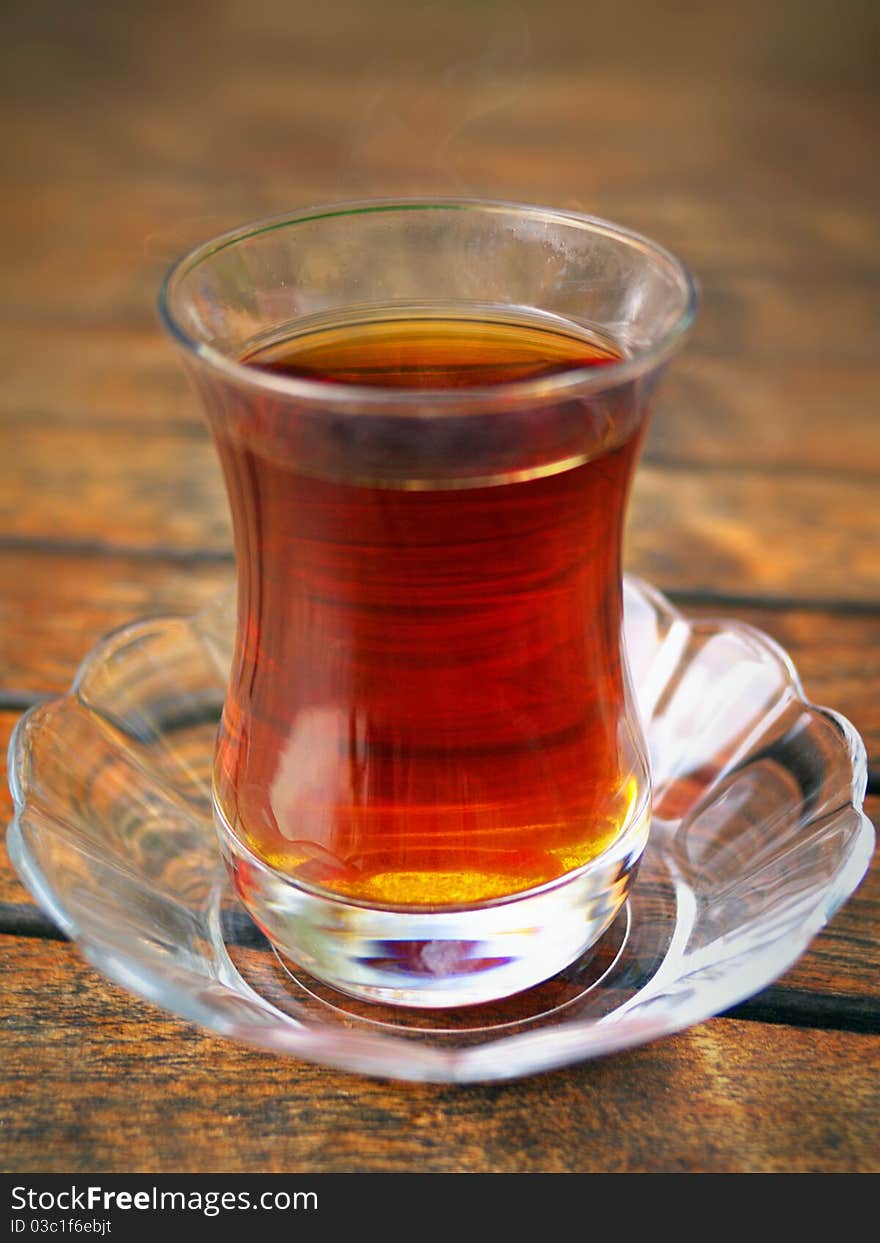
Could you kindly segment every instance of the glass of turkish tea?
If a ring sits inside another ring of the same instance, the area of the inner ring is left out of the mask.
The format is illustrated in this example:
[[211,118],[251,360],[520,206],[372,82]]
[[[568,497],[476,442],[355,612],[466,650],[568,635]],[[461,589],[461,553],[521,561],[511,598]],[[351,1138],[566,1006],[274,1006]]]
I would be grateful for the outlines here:
[[196,382],[224,471],[234,526],[238,587],[235,649],[214,760],[214,812],[221,848],[240,900],[282,956],[346,993],[395,1005],[446,1007],[487,1001],[523,990],[562,970],[598,939],[624,902],[648,837],[650,772],[623,651],[621,543],[627,499],[656,381],[694,317],[694,287],[682,263],[652,241],[600,220],[556,210],[486,201],[412,200],[329,205],[242,228],[198,247],[173,268],[162,291],[161,312]]

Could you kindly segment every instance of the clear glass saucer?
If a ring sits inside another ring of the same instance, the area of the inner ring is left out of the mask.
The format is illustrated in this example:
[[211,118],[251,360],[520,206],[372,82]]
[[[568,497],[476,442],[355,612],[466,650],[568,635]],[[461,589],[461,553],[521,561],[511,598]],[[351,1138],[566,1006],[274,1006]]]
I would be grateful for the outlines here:
[[10,746],[10,781],[17,812],[7,838],[13,863],[34,897],[97,969],[126,989],[214,1032],[276,1053],[387,1078],[449,1082],[501,1080],[542,1071],[645,1043],[710,1017],[755,993],[791,966],[862,878],[874,848],[874,829],[861,810],[866,784],[865,746],[847,719],[806,701],[790,659],[768,636],[735,621],[688,620],[646,583],[625,581],[626,645],[652,757],[656,801],[651,836],[632,895],[612,927],[584,957],[547,983],[495,1004],[440,1011],[389,1008],[344,997],[277,956],[237,902],[219,856],[211,810],[211,757],[231,650],[234,611],[231,594],[197,617],[138,621],[107,636],[87,657],[68,695],[34,707],[19,723]]

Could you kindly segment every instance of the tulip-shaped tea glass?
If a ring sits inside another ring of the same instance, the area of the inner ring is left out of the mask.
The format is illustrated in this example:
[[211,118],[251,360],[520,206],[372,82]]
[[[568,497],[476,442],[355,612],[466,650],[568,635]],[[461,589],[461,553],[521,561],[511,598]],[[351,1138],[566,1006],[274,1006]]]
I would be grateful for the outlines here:
[[206,243],[174,266],[161,296],[163,318],[184,352],[215,438],[229,493],[238,563],[237,639],[216,751],[213,794],[217,829],[238,895],[283,958],[349,994],[402,1005],[447,1007],[491,1000],[537,984],[569,964],[602,934],[624,901],[646,841],[650,816],[649,768],[622,647],[621,539],[628,493],[656,380],[693,318],[694,288],[680,262],[652,242],[594,218],[504,203],[440,200],[343,204],[252,225]]

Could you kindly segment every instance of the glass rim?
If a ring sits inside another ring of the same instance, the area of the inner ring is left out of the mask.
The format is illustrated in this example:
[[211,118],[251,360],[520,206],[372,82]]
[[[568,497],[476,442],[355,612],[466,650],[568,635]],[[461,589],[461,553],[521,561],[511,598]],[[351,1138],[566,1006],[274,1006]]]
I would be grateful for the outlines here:
[[[246,387],[322,406],[381,406],[387,413],[454,407],[457,412],[466,407],[510,405],[607,390],[656,369],[674,353],[693,324],[698,300],[697,284],[685,264],[673,252],[644,235],[600,217],[562,209],[512,201],[466,197],[420,196],[354,200],[318,205],[252,221],[212,237],[183,254],[168,269],[161,285],[157,303],[160,320],[171,337],[185,352],[231,380]],[[648,346],[604,366],[574,367],[553,375],[470,388],[420,390],[313,380],[256,367],[231,356],[188,331],[172,308],[177,286],[204,261],[231,246],[267,232],[323,219],[379,213],[429,210],[478,212],[523,216],[599,234],[661,259],[678,281],[683,306],[671,327]]]

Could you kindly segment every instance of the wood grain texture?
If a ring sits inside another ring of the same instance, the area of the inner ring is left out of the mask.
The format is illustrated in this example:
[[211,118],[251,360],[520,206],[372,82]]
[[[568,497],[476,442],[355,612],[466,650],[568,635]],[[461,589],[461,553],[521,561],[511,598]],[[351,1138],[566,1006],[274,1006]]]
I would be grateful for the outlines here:
[[0,999],[4,1014],[3,1168],[15,1171],[360,1171],[500,1172],[673,1171],[850,1171],[876,1169],[875,1121],[880,1081],[880,1037],[801,1030],[722,1020],[615,1058],[507,1085],[462,1087],[393,1084],[283,1060],[207,1036],[110,986],[83,964],[70,946],[9,939],[4,951],[9,982]]
[[5,638],[0,653],[0,688],[28,693],[64,693],[69,687],[79,665],[97,641],[114,628],[145,617],[195,613],[234,583],[234,564],[231,556],[215,561],[123,556],[80,554],[25,548],[4,551],[0,542],[0,579],[5,585],[0,601],[0,627]]
[[[141,617],[194,612],[234,583],[233,557],[204,561],[187,559],[184,548],[178,561],[163,555],[122,556],[58,551],[56,540],[48,547],[0,547],[0,579],[5,585],[0,601],[0,624],[5,640],[0,652],[0,689],[25,693],[62,693],[68,688],[78,666],[93,644],[110,629]],[[704,603],[685,596],[679,607],[689,617],[723,617],[755,625],[780,643],[791,655],[810,699],[848,715],[865,740],[872,762],[880,766],[880,703],[875,689],[880,673],[880,612],[850,615],[833,609],[763,608],[729,599]]]
[[[735,275],[704,291],[704,304],[694,337],[662,387],[646,447],[646,459],[656,464],[698,465],[731,470],[745,467],[790,473],[824,471],[876,476],[880,471],[880,447],[875,418],[880,381],[874,336],[852,331],[850,325],[871,324],[877,312],[867,306],[869,293],[827,280],[783,291],[776,283]],[[127,430],[144,438],[176,431],[182,441],[207,438],[201,409],[183,374],[177,355],[156,324],[137,328],[113,320],[96,327],[73,320],[52,326],[52,367],[46,367],[46,325],[39,318],[33,323],[7,323],[0,338],[0,364],[4,370],[0,417],[17,439],[36,427],[49,431],[70,426],[81,438],[105,426]],[[815,316],[816,305],[828,306],[831,319]],[[747,295],[736,288],[751,285]],[[67,441],[59,435],[59,452]],[[870,298],[880,298],[871,285]]]
[[[664,385],[632,501],[628,566],[681,598],[686,612],[719,611],[705,596],[772,634],[794,655],[810,697],[846,712],[879,760],[880,477],[880,323],[880,170],[876,158],[878,24],[872,0],[744,0],[736,5],[659,6],[635,0],[604,7],[555,0],[475,5],[329,0],[317,7],[300,0],[156,0],[148,9],[99,0],[84,6],[35,0],[8,13],[2,47],[0,305],[0,744],[29,695],[64,690],[80,658],[106,628],[142,614],[198,607],[232,571],[222,478],[196,404],[155,318],[155,296],[166,265],[190,245],[243,221],[313,203],[368,195],[465,194],[545,202],[605,216],[653,236],[681,254],[700,280],[703,302],[695,332]],[[3,937],[2,1165],[13,1170],[877,1170],[878,1038],[838,1029],[876,1011],[880,973],[880,869],[871,874],[792,971],[758,999],[750,1021],[719,1020],[621,1057],[504,1087],[458,1089],[384,1084],[249,1052],[172,1021],[99,979],[69,945],[35,937]],[[29,901],[0,860],[0,901]]]
[[[797,475],[762,469],[709,471],[674,464],[658,467],[646,461],[639,470],[633,492],[627,542],[628,567],[668,591],[697,590],[735,591],[747,583],[751,593],[799,598],[824,597],[880,606],[879,516],[875,501],[878,482],[873,477],[825,474]],[[45,427],[38,423],[23,431],[14,425],[0,426],[0,453],[17,462],[0,495],[0,519],[7,547],[48,540],[75,553],[81,546],[112,551],[198,553],[214,557],[231,554],[231,538],[224,487],[212,443],[203,436],[180,438],[169,431],[145,437],[129,426],[100,428],[86,436],[72,427]]]
[[798,476],[837,474],[876,477],[880,471],[880,446],[873,414],[880,394],[880,368],[875,364],[828,353],[818,347],[797,361],[776,355],[755,357],[751,345],[724,355],[704,350],[695,342],[672,368],[660,393],[645,445],[645,459],[656,465],[699,466],[731,472],[742,469]]
[[878,514],[874,503],[876,480],[827,476],[795,477],[771,471],[707,472],[672,466],[661,469],[644,463],[633,488],[625,554],[628,567],[669,591],[707,590],[734,593],[745,583],[755,595],[787,596],[792,602],[814,596],[878,604]]
[[209,552],[229,551],[231,542],[224,487],[213,447],[207,435],[183,440],[170,433],[145,437],[130,427],[108,427],[85,437],[74,428],[47,428],[37,424],[25,431],[9,425],[0,429],[0,453],[15,454],[16,470],[0,498],[0,524],[8,537],[60,540],[73,549],[78,542],[141,550],[158,546],[174,550],[197,548]]

